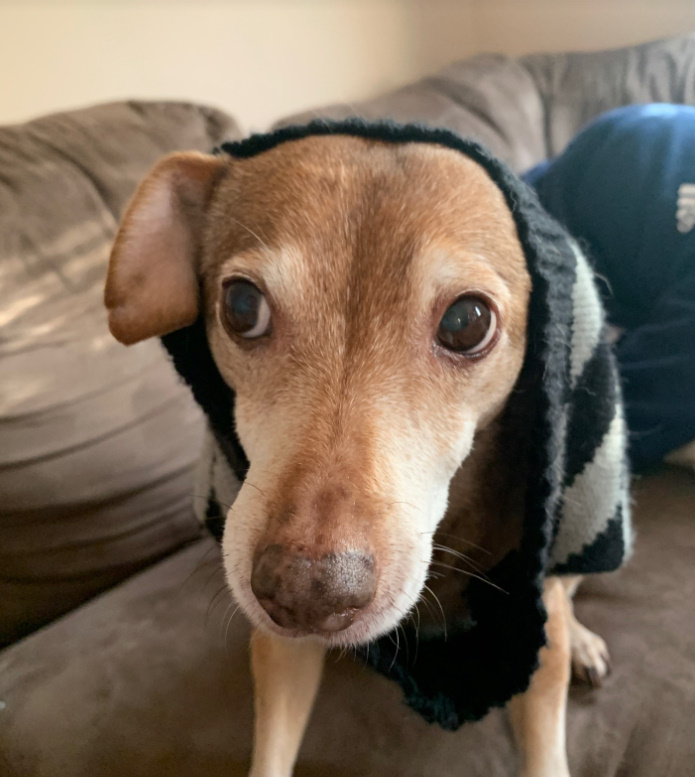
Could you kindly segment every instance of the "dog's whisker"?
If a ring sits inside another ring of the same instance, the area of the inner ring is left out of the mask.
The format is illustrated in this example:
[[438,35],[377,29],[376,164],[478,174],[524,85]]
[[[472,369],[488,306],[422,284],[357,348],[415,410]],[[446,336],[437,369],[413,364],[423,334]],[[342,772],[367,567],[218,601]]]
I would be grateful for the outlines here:
[[370,646],[369,642],[366,647],[366,650],[364,654],[365,658],[364,667],[365,669],[368,665],[369,659]]
[[247,485],[257,490],[261,495],[265,497],[266,496],[265,492],[261,490],[258,486],[250,482],[249,482],[247,478],[244,482],[244,485]]
[[476,572],[486,578],[485,572],[468,556],[447,546],[434,543],[433,549],[445,553],[452,555],[470,565]]
[[261,245],[267,250],[270,251],[270,250],[266,242],[255,232],[246,225],[237,219],[227,213],[227,217],[258,240]]
[[208,606],[206,611],[205,622],[207,624],[212,611],[214,608],[214,604],[220,595],[228,590],[226,583],[214,594]]
[[233,510],[235,505],[229,505],[215,498],[210,497],[210,495],[193,494],[193,499],[199,499],[214,503],[228,511]]
[[405,629],[401,622],[396,627],[402,632],[403,636],[406,653],[406,660],[409,664],[410,662],[409,643]]
[[471,558],[465,554],[450,547],[439,543],[433,543],[433,549],[438,550],[452,554],[459,558],[470,562]]
[[436,613],[433,608],[433,605],[422,595],[417,602],[411,598],[415,606],[421,601],[427,608],[429,614],[432,619],[436,621]]
[[400,638],[398,628],[396,628],[395,633],[396,640],[395,643],[396,649],[390,666],[389,667],[389,671],[391,671],[396,660],[400,647]]
[[[421,622],[421,614],[417,602],[409,596],[414,605],[406,610],[395,608],[401,618],[394,629],[385,635],[395,648],[393,658],[389,670],[393,667],[401,649],[401,642],[400,635],[403,634],[403,642],[406,652],[406,661],[410,664],[410,644],[403,622],[409,620],[413,621],[415,633],[415,653],[414,660],[416,662],[419,648],[419,634]],[[355,661],[360,656],[359,645],[350,643],[341,646],[335,658],[336,663],[342,660],[351,650]],[[364,654],[365,660],[365,667],[368,663],[369,644]],[[429,607],[429,603],[424,601],[425,605]]]
[[417,615],[417,621],[415,629],[415,643],[416,641],[415,649],[415,653],[414,662],[416,664],[419,650],[419,634],[421,622],[421,615],[417,603],[414,605],[414,610]]
[[203,587],[202,591],[204,593],[207,587],[216,575],[223,571],[222,564],[218,562],[212,572],[208,577]]
[[463,542],[489,555],[492,552],[488,550],[477,544],[458,535],[439,531],[438,529],[434,532],[428,531],[420,533],[423,534],[434,536],[434,535],[438,536],[451,538],[461,542]]
[[184,586],[188,584],[197,573],[202,570],[204,566],[207,562],[205,562],[206,557],[213,551],[217,550],[217,546],[213,545],[206,550],[196,564],[193,570],[182,582],[179,590],[183,590]]
[[[433,605],[422,595],[417,601],[411,596],[406,594],[413,604],[413,608],[417,608],[418,604],[421,603],[425,605],[427,609],[430,616],[433,620],[437,620],[437,614],[433,608]],[[418,630],[420,625],[420,612],[418,608],[417,612],[418,616]]]
[[438,605],[440,609],[442,617],[442,622],[444,633],[444,640],[447,641],[448,634],[447,636],[446,618],[444,610],[440,600],[435,593],[430,587],[425,584],[423,587],[424,590],[429,592],[432,596]]
[[239,610],[241,605],[237,605],[233,612],[231,614],[227,623],[225,631],[224,642],[225,651],[229,656],[228,639],[229,629],[232,621]]
[[417,635],[419,631],[421,622],[421,614],[419,609],[417,601],[411,611],[411,617],[414,621],[414,615],[417,615],[417,621],[415,622],[416,634]]
[[431,564],[448,569],[481,581],[507,595],[509,592],[494,583],[487,578],[465,570],[463,570],[458,567],[440,562],[432,561]]
[[234,606],[234,602],[230,601],[227,606],[222,618],[220,626],[220,640],[224,639],[223,638],[224,626],[227,615],[232,607]]

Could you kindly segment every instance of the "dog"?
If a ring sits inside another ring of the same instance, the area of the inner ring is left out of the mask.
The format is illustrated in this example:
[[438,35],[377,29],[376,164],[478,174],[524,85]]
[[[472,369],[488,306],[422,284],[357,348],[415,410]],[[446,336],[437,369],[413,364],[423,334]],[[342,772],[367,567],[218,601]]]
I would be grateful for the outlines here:
[[[396,628],[429,590],[445,608],[461,586],[431,572],[449,566],[482,575],[518,544],[523,510],[513,461],[501,450],[499,421],[520,375],[526,347],[531,280],[510,208],[499,187],[476,161],[447,148],[427,143],[390,144],[365,138],[340,136],[300,138],[248,159],[178,152],[160,161],[139,186],[124,216],[111,254],[105,296],[111,332],[122,343],[131,344],[189,326],[202,317],[215,364],[235,396],[235,428],[251,466],[230,513],[222,547],[226,576],[234,596],[253,625],[251,663],[255,689],[255,733],[251,777],[290,777],[320,680],[326,649],[367,643]],[[575,620],[571,601],[580,577],[547,577],[544,586],[547,642],[527,691],[511,700],[509,709],[525,777],[563,777],[569,774],[565,744],[565,711],[571,670],[597,685],[610,669],[605,643]],[[422,629],[436,629],[436,615],[423,614]]]

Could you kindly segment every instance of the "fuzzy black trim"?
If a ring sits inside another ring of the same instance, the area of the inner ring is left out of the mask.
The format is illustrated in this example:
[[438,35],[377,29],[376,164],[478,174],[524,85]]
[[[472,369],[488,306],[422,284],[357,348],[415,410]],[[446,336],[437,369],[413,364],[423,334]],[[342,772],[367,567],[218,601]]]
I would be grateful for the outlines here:
[[[491,707],[503,705],[514,695],[525,690],[537,665],[538,651],[545,642],[544,625],[546,617],[541,596],[553,527],[558,516],[565,454],[564,411],[569,389],[569,350],[575,258],[563,229],[542,209],[534,192],[482,147],[447,130],[383,122],[345,121],[317,121],[223,145],[215,152],[239,158],[252,157],[284,143],[311,136],[344,134],[392,143],[433,143],[454,149],[479,162],[502,191],[515,220],[532,279],[527,353],[516,395],[534,394],[534,409],[526,417],[525,459],[529,473],[522,545],[518,553],[510,555],[489,575],[507,594],[474,580],[466,594],[474,627],[417,644],[415,632],[407,630],[406,643],[396,652],[396,637],[389,634],[364,650],[368,663],[401,685],[407,703],[429,721],[453,730],[466,721],[480,719]],[[162,339],[178,370],[192,388],[232,469],[243,478],[248,464],[233,429],[233,394],[220,377],[209,350],[202,321]],[[507,412],[514,413],[514,398]]]
[[209,347],[203,320],[200,316],[193,325],[162,336],[161,340],[172,359],[174,366],[191,390],[196,401],[206,414],[212,431],[229,465],[237,477],[243,481],[250,465],[236,434],[234,422],[234,410],[235,396],[220,374]]

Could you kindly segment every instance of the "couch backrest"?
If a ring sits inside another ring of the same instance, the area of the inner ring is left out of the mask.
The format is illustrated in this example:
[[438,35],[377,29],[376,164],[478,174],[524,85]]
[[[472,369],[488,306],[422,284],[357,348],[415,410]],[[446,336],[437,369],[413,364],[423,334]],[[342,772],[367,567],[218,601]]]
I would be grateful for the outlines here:
[[531,75],[544,106],[544,121],[545,141],[548,157],[553,157],[561,152],[580,128],[601,113],[623,105],[657,102],[670,102],[680,104],[695,104],[695,33],[678,38],[651,42],[636,46],[598,52],[530,55],[520,59],[519,64]]
[[600,113],[622,105],[651,102],[668,102],[695,104],[695,33],[679,38],[601,52],[544,54],[515,58],[499,55],[483,54],[452,64],[435,75],[368,101],[333,105],[283,118],[278,127],[321,117],[341,119],[351,116],[362,116],[368,119],[386,118],[404,122],[414,121],[447,128],[476,139],[519,172],[560,153],[581,127]]
[[280,121],[277,126],[306,122],[314,118],[341,119],[358,115],[371,121],[384,118],[406,123],[413,122],[447,128],[483,143],[495,154],[516,169],[525,169],[544,159],[546,152],[543,124],[543,105],[532,77],[516,60],[502,55],[480,55],[451,65],[434,75],[373,99],[357,103],[332,105],[294,115]]

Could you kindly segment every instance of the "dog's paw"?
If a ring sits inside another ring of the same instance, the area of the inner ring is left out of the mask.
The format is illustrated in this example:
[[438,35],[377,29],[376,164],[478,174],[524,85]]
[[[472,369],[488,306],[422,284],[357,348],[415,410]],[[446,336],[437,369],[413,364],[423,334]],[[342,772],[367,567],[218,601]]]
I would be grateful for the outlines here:
[[604,640],[574,619],[570,626],[570,637],[572,670],[575,678],[596,688],[600,687],[603,679],[609,674],[611,669],[609,653]]

